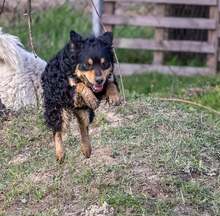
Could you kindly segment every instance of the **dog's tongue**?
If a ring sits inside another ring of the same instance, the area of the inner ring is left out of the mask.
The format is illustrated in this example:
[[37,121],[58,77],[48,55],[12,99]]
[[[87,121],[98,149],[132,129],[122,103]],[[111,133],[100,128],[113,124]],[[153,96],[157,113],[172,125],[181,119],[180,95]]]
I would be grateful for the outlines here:
[[92,88],[95,93],[98,93],[102,91],[103,89],[103,85],[93,85],[93,87]]

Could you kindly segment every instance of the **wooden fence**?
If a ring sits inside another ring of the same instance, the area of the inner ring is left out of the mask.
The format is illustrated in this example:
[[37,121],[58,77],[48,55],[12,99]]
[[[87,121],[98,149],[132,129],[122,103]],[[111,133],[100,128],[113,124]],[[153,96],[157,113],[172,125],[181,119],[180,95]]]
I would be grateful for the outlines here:
[[[124,75],[138,74],[145,72],[152,72],[157,71],[163,73],[182,75],[190,75],[201,74],[199,75],[213,74],[217,73],[218,60],[220,62],[220,54],[218,57],[218,38],[220,37],[219,22],[220,0],[104,0],[104,4],[102,17],[102,21],[107,29],[110,30],[116,25],[146,26],[155,28],[155,32],[154,39],[150,40],[141,38],[137,39],[119,38],[115,38],[115,48],[149,50],[153,51],[153,64],[133,64],[121,63],[121,70]],[[168,66],[164,64],[164,58],[165,52],[197,53],[206,55],[206,67]],[[148,3],[155,4],[156,10],[159,11],[158,16],[138,16],[116,15],[115,12],[115,7],[117,2],[124,3],[122,2],[141,3]],[[209,8],[209,18],[170,17],[165,15],[165,6],[179,5],[206,6]],[[208,37],[207,41],[172,40],[169,40],[165,35],[165,29],[183,29],[204,30],[208,31]]]

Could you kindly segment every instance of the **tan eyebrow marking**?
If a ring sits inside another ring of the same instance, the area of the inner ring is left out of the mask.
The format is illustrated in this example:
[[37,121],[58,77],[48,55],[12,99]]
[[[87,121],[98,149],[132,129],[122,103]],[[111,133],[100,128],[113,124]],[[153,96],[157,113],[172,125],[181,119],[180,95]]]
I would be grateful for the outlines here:
[[93,65],[93,61],[90,57],[88,60],[88,64]]
[[102,65],[105,61],[105,58],[101,58],[101,63]]

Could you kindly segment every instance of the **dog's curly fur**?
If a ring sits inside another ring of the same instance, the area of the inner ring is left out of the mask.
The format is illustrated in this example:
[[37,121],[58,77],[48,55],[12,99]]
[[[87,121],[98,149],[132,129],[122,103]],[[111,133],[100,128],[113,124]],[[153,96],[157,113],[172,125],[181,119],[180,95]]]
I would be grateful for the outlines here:
[[[91,148],[88,135],[88,125],[92,122],[94,115],[94,109],[96,109],[100,100],[105,96],[107,100],[116,104],[117,105],[120,99],[116,79],[113,73],[113,64],[114,66],[112,47],[112,33],[105,33],[97,38],[93,37],[83,39],[80,35],[73,31],[70,31],[70,41],[65,46],[47,65],[45,70],[42,75],[42,82],[45,112],[44,114],[47,125],[53,131],[56,150],[57,160],[62,161],[64,156],[64,151],[62,145],[62,133],[67,126],[69,121],[69,116],[73,113],[77,118],[81,134],[81,145],[83,153],[86,157],[90,157],[91,152]],[[95,80],[102,76],[103,78],[103,83],[102,90],[98,92],[91,91],[93,86],[98,86],[95,81],[90,81],[93,76]],[[85,59],[91,64],[92,62],[95,69],[85,71]],[[100,61],[108,61],[105,67],[105,70],[100,69]]]

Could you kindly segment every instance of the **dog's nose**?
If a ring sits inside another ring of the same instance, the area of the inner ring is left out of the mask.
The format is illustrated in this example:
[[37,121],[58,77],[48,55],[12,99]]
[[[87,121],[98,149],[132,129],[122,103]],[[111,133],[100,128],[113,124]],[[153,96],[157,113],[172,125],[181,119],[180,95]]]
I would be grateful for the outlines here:
[[102,84],[103,82],[103,81],[102,77],[96,77],[96,79],[95,80],[97,84]]

